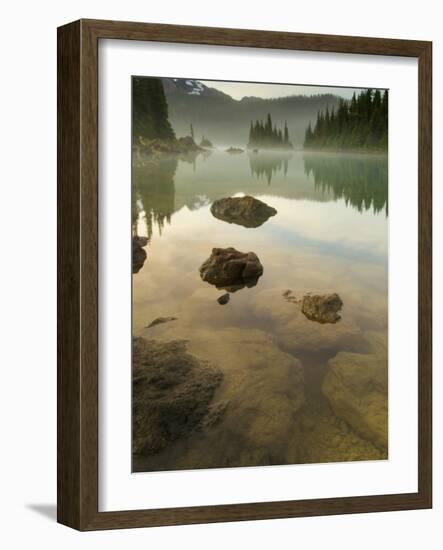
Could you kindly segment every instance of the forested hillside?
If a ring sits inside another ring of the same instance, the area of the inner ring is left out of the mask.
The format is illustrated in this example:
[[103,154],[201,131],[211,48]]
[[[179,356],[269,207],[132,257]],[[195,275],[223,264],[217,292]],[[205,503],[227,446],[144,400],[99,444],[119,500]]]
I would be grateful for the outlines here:
[[171,140],[175,139],[175,134],[169,121],[168,114],[168,107],[161,79],[157,78],[137,77],[133,77],[132,82],[132,88],[133,108],[132,119],[133,123],[132,130],[134,143],[141,137],[147,139],[154,139]]
[[340,100],[338,107],[327,108],[319,111],[315,125],[309,123],[305,135],[304,148],[309,149],[355,150],[386,151],[388,144],[388,92],[369,89],[361,92],[357,97],[355,93],[350,101]]
[[240,100],[236,100],[221,91],[203,85],[198,81],[164,78],[163,82],[169,110],[169,119],[177,135],[188,135],[191,123],[195,132],[195,138],[198,143],[203,135],[209,136],[214,145],[230,145],[245,146],[249,139],[250,121],[265,120],[269,112],[272,117],[273,123],[279,128],[283,127],[286,120],[289,130],[288,140],[297,148],[302,148],[306,128],[309,122],[314,123],[319,110],[331,109],[338,106],[339,98],[331,94],[324,94],[309,96],[297,95],[273,99],[265,99],[257,97],[246,97]]

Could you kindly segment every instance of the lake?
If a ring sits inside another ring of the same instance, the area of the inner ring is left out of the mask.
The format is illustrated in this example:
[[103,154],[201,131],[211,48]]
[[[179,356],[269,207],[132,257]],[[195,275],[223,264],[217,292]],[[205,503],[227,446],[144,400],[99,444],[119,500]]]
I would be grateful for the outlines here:
[[[267,152],[230,154],[218,149],[188,157],[161,157],[155,160],[136,160],[133,167],[133,234],[149,237],[144,265],[133,277],[133,335],[162,342],[186,339],[189,353],[220,368],[224,378],[214,394],[214,402],[223,403],[223,414],[215,424],[180,438],[152,456],[133,456],[133,471],[169,470],[387,459],[387,447],[376,434],[378,423],[387,424],[387,411],[377,406],[380,390],[373,379],[367,379],[367,370],[374,366],[387,385],[386,345],[388,321],[388,172],[387,155],[301,152]],[[229,302],[221,306],[216,300],[226,292],[203,281],[198,270],[214,247],[232,247],[243,252],[255,252],[264,268],[256,286],[231,293]],[[259,227],[248,228],[214,218],[209,207],[216,198],[252,195],[278,211]],[[298,299],[306,293],[338,293],[344,304],[339,322],[322,324],[308,319],[300,310]],[[357,387],[359,405],[358,418],[347,420],[351,406],[346,393]],[[177,319],[147,328],[158,317],[173,317]],[[325,375],[335,367],[333,375],[325,386]],[[342,371],[351,378],[342,380]],[[332,401],[327,392],[335,391]],[[355,365],[369,365],[358,370]]]

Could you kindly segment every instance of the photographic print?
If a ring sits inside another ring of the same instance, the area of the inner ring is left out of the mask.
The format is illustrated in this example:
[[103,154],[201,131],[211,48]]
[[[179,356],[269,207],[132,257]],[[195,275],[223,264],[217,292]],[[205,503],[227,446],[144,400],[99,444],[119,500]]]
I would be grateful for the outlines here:
[[388,90],[244,82],[230,82],[148,76],[132,76],[132,470],[138,472],[384,460],[388,459]]

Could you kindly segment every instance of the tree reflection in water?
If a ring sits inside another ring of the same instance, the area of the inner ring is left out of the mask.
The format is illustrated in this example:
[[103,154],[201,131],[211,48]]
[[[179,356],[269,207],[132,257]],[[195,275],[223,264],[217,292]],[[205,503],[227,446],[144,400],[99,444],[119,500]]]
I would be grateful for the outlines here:
[[259,179],[265,178],[269,186],[270,185],[274,174],[282,171],[285,177],[287,175],[288,169],[288,163],[291,155],[290,154],[274,152],[267,154],[266,152],[262,153],[253,153],[249,155],[251,174]]
[[351,205],[360,212],[372,209],[375,214],[384,209],[387,217],[388,213],[388,161],[387,156],[356,155],[338,155],[333,154],[309,154],[304,156],[304,168],[307,176],[313,176],[316,189],[326,192],[332,192],[334,200],[344,199],[347,205]]
[[137,220],[140,212],[144,211],[144,218],[146,225],[146,235],[151,238],[154,225],[156,225],[161,235],[165,222],[170,223],[172,214],[174,213],[174,197],[175,193],[174,182],[174,178],[178,163],[177,157],[161,157],[161,158],[149,160],[145,163],[141,163],[133,166],[133,191],[132,196],[133,228],[133,232],[137,231]]
[[[227,164],[226,156],[201,152],[196,163],[196,155],[162,157],[136,160],[133,165],[132,219],[133,225],[133,234],[137,236],[137,221],[141,215],[147,228],[141,232],[151,239],[155,226],[161,236],[165,223],[171,224],[172,215],[184,206],[191,210],[197,210],[212,203],[217,199],[234,196],[238,193],[257,195],[257,179],[264,186],[275,177],[272,187],[266,192],[290,199],[325,202],[343,199],[346,205],[361,212],[371,210],[376,214],[384,211],[388,216],[388,170],[387,157],[379,155],[363,155],[324,153],[291,154],[268,152],[251,153],[249,157],[250,176],[245,176],[242,170],[245,157]],[[180,162],[193,165],[192,175],[181,167]]]

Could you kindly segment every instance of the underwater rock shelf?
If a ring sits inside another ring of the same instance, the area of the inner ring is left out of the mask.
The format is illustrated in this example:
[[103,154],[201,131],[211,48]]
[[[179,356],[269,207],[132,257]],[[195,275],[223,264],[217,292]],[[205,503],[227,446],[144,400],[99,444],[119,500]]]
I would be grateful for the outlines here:
[[215,391],[223,379],[222,371],[208,362],[198,359],[186,351],[186,341],[178,340],[165,343],[138,337],[133,339],[133,454],[148,456],[156,453],[174,441],[208,425],[213,425],[223,413],[226,407],[216,403],[212,408],[211,403]]
[[380,450],[387,453],[388,443],[388,386],[387,351],[385,338],[376,333],[368,333],[366,338],[370,346],[370,353],[366,354],[346,352],[342,351],[329,361],[326,374],[322,386],[323,393],[328,400],[336,416],[342,419],[362,437],[370,441]]
[[160,324],[162,324],[177,320],[177,317],[172,316],[169,316],[165,317],[159,317],[155,319],[144,328],[151,328]]

